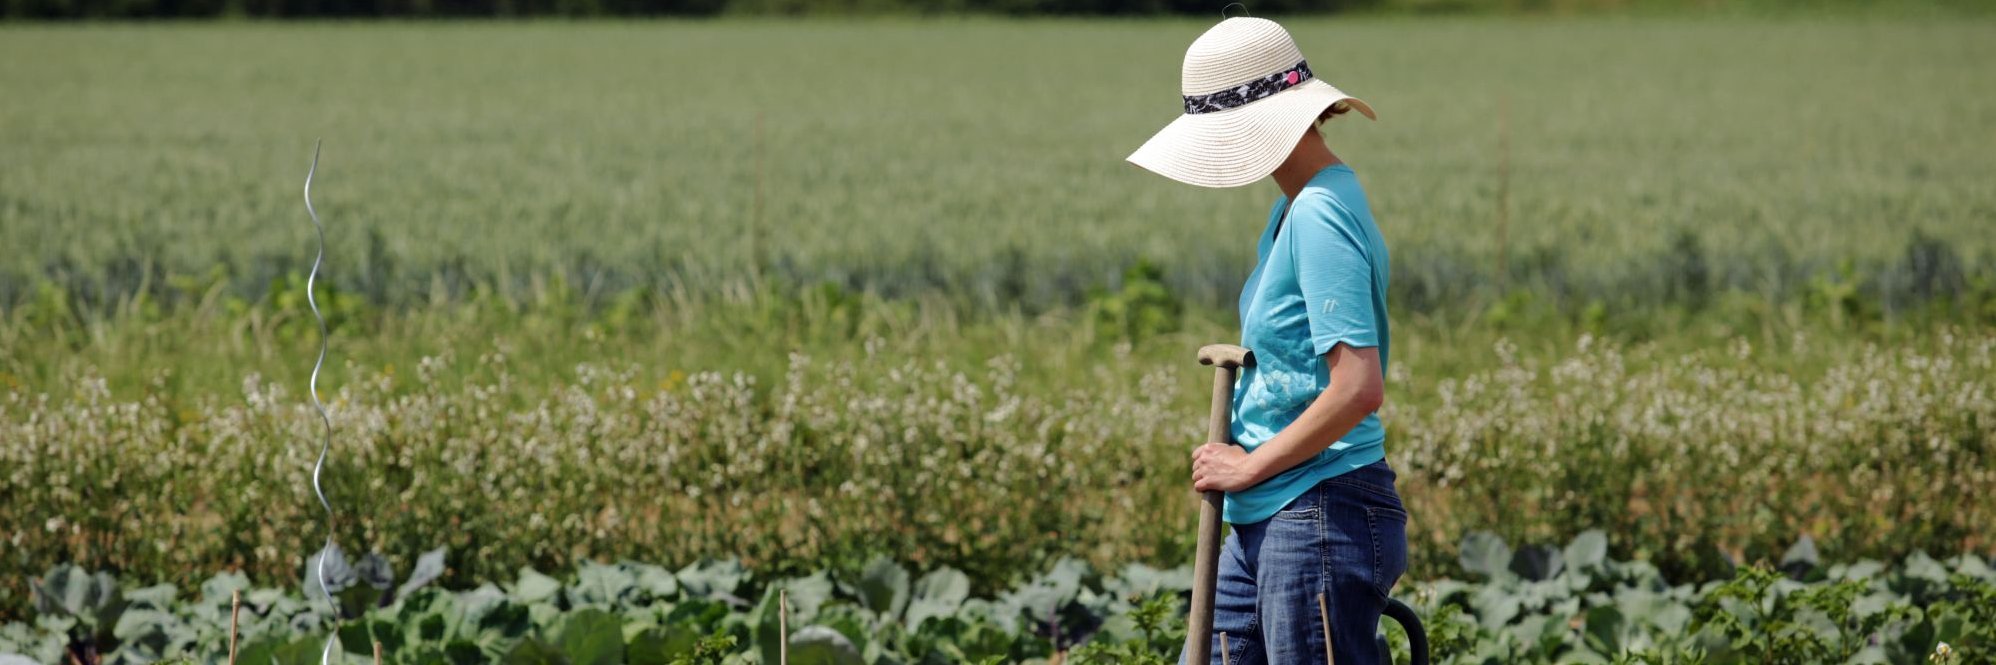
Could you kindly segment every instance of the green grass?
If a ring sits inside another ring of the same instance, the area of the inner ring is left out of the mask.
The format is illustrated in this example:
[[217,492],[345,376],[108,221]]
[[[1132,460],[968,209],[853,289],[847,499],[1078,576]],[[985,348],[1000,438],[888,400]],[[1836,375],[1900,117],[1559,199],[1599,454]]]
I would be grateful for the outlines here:
[[[1072,305],[1143,257],[1167,267],[1167,282],[1196,303],[1223,306],[1238,286],[1272,190],[1264,186],[1217,192],[1177,186],[1121,160],[1175,113],[1178,57],[1205,22],[800,21],[796,22],[8,26],[0,43],[0,80],[16,91],[0,114],[0,302],[22,303],[43,278],[99,307],[141,287],[167,294],[171,276],[205,276],[219,265],[230,291],[251,298],[310,260],[297,191],[315,137],[328,140],[318,198],[332,225],[332,281],[374,303],[423,304],[486,286],[513,296],[558,273],[593,302],[632,286],[713,294],[754,270],[787,284],[822,282],[890,295],[941,294],[977,309]],[[1890,309],[1990,276],[1996,196],[1996,98],[1964,92],[1988,86],[1996,25],[1983,20],[1305,20],[1289,23],[1324,76],[1378,106],[1384,119],[1333,124],[1329,140],[1365,179],[1394,253],[1400,313],[1454,312],[1520,288],[1571,310],[1595,301],[1614,312],[1730,288],[1776,300],[1794,299],[1850,261],[1849,279]],[[1966,274],[1923,275],[1906,264],[1915,231],[1939,240]],[[1508,225],[1498,230],[1499,163],[1509,160]]]

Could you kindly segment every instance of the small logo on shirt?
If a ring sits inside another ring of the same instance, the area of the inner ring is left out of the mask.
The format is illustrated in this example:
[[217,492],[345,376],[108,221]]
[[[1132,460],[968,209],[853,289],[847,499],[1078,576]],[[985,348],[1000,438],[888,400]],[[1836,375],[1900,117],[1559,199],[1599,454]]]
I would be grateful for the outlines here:
[[1336,299],[1332,299],[1325,302],[1323,309],[1325,314],[1328,315],[1334,312],[1337,306],[1338,302]]

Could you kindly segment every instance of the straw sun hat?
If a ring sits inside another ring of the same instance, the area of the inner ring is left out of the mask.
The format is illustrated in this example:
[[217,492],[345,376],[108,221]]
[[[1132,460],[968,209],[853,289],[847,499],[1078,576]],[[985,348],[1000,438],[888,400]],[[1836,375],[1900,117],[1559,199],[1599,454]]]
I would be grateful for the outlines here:
[[1370,105],[1317,78],[1286,30],[1271,20],[1238,16],[1222,21],[1192,42],[1183,61],[1181,89],[1185,113],[1165,127],[1128,157],[1129,162],[1175,180],[1204,187],[1230,187],[1250,184],[1270,174],[1284,161],[1306,129],[1328,108],[1342,101],[1367,117],[1377,119]]

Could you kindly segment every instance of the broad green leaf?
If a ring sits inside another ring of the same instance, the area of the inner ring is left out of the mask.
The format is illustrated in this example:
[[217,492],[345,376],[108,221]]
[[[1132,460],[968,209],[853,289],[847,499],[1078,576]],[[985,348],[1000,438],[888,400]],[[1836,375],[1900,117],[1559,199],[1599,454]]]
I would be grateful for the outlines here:
[[570,589],[570,603],[608,607],[618,607],[635,596],[637,577],[635,573],[619,565],[605,565],[585,560],[578,565],[576,582]]
[[672,572],[655,565],[633,563],[629,565],[637,571],[637,584],[655,599],[670,599],[678,595],[680,588],[678,581]]
[[1459,561],[1464,570],[1485,580],[1495,580],[1509,576],[1509,568],[1512,558],[1512,549],[1496,534],[1486,531],[1474,531],[1465,537],[1459,549]]
[[181,622],[169,610],[149,609],[130,609],[122,613],[115,626],[113,633],[124,648],[144,646],[154,653],[163,653],[172,639],[171,633],[179,629]]
[[1609,606],[1590,607],[1585,616],[1585,627],[1588,644],[1600,653],[1613,654],[1623,650],[1627,628],[1627,619],[1617,608]]
[[242,643],[238,652],[239,663],[258,665],[272,662],[276,652],[287,643],[275,637],[266,636],[254,639],[246,640]]
[[380,606],[385,597],[385,592],[368,584],[355,584],[335,594],[344,617],[356,617],[364,614],[370,609]]
[[1899,635],[1898,643],[1905,654],[1917,657],[1923,657],[1930,653],[1937,640],[1938,629],[1934,620],[1938,617],[1928,617],[1924,620],[1919,621],[1908,627]]
[[342,623],[338,630],[340,647],[348,653],[365,656],[371,655],[373,642],[380,642],[386,652],[393,653],[399,651],[404,644],[403,633],[400,627],[388,621],[372,619],[363,619]]
[[1027,626],[1041,625],[1054,618],[1063,600],[1060,591],[1049,584],[1035,582],[1007,593],[1003,598],[1003,613],[1013,620],[1023,620]]
[[[865,609],[851,605],[838,604],[826,607],[818,615],[813,624],[834,629],[844,635],[872,661],[874,653],[880,650],[880,646],[887,637],[880,639],[872,639],[880,634],[872,629],[872,622]],[[912,632],[912,628],[903,630]]]
[[1860,560],[1846,565],[1841,564],[1834,567],[1830,578],[1844,580],[1872,580],[1886,571],[1883,563],[1872,560]]
[[[270,662],[274,665],[320,665],[326,644],[324,636],[305,635],[276,648],[270,652]],[[340,650],[336,645],[334,652]]]
[[553,646],[534,638],[524,639],[507,653],[502,662],[506,665],[569,665],[559,650]]
[[53,663],[65,660],[63,656],[65,646],[68,641],[65,634],[60,632],[44,632],[23,623],[0,623],[0,652],[22,655],[38,663]]
[[564,623],[557,645],[570,665],[618,665],[624,662],[625,657],[621,617],[599,609],[587,608],[572,612]]
[[703,634],[712,631],[733,614],[729,606],[723,602],[703,597],[686,599],[671,606],[661,624],[670,626],[683,625],[697,626]]
[[1507,624],[1520,613],[1522,606],[1520,599],[1512,592],[1499,585],[1491,584],[1480,587],[1472,596],[1471,608],[1480,623],[1486,628],[1494,630]]
[[898,617],[908,601],[910,590],[909,574],[891,559],[883,556],[874,559],[863,569],[856,585],[863,604],[871,610],[886,617],[893,618]]
[[63,613],[77,618],[87,625],[108,627],[117,620],[117,615],[122,607],[122,600],[116,580],[106,572],[90,573],[78,567],[66,564],[53,567],[37,585],[36,602],[37,610],[43,614]]
[[415,638],[424,642],[433,642],[442,641],[446,636],[448,629],[447,619],[441,614],[428,614],[421,617],[413,625]]
[[[344,552],[337,543],[330,543],[306,560],[301,572],[302,585],[307,600],[314,603],[321,602],[330,594],[336,597],[343,591],[354,586],[358,579]],[[320,587],[323,574],[324,588]]]
[[1188,591],[1191,587],[1191,569],[1189,565],[1167,570],[1160,570],[1138,563],[1132,563],[1124,566],[1114,580],[1105,581],[1104,588],[1121,596],[1150,596],[1161,592],[1176,593]]
[[865,665],[859,650],[846,636],[834,629],[822,626],[805,626],[790,637],[789,665]]
[[60,611],[72,616],[82,616],[87,609],[95,604],[96,590],[91,576],[79,567],[65,565],[58,567],[43,577],[41,595],[54,599],[54,611]]
[[1939,643],[1943,642],[1961,644],[1969,627],[1968,618],[1961,615],[1949,613],[1935,619],[1934,643]]
[[1681,604],[1672,603],[1664,606],[1654,613],[1644,618],[1662,635],[1679,635],[1690,627],[1695,617],[1691,607]]
[[1566,568],[1576,572],[1590,570],[1602,565],[1607,561],[1608,539],[1603,531],[1596,529],[1590,529],[1579,534],[1567,545],[1562,554]]
[[1546,615],[1533,615],[1524,618],[1516,623],[1504,626],[1503,631],[1510,634],[1512,638],[1523,644],[1534,644],[1545,638],[1547,632],[1551,622]]
[[1897,596],[1888,592],[1878,592],[1860,595],[1851,603],[1850,610],[1853,616],[1861,619],[1883,613],[1901,599]]
[[1606,665],[1612,662],[1605,656],[1582,645],[1562,655],[1560,663],[1576,665]]
[[1893,662],[1887,655],[1886,649],[1879,646],[1869,646],[1860,650],[1849,659],[1845,661],[1846,665],[1888,665]]
[[629,665],[667,665],[677,656],[691,653],[701,633],[681,624],[646,629],[640,632],[629,641],[626,654]]
[[521,603],[530,604],[545,602],[551,600],[562,588],[560,582],[530,567],[522,567],[511,592],[513,599]]
[[1043,580],[1047,584],[1060,593],[1063,601],[1072,599],[1078,594],[1090,573],[1090,568],[1084,561],[1071,557],[1064,557],[1058,561]]
[[823,605],[831,599],[835,585],[829,574],[823,570],[811,575],[785,580],[779,584],[787,594],[791,625],[800,625],[813,622]]
[[394,576],[392,567],[386,558],[377,552],[370,552],[362,557],[354,567],[355,576],[359,582],[375,589],[384,591],[393,586]]
[[425,586],[440,578],[445,573],[447,548],[441,547],[427,552],[419,556],[407,579],[397,590],[396,597],[407,597],[416,590]]
[[241,571],[230,571],[216,574],[201,584],[202,602],[208,605],[226,607],[231,603],[234,592],[246,592],[251,588],[249,578]]
[[445,645],[445,657],[453,665],[472,665],[485,662],[489,659],[487,653],[474,642],[460,639],[451,641]]
[[749,640],[753,649],[764,663],[775,663],[778,659],[783,637],[781,626],[782,617],[779,602],[780,585],[772,585],[765,590],[761,599],[751,611],[749,618]]
[[530,622],[536,634],[547,635],[552,635],[556,633],[564,616],[563,612],[555,602],[528,604],[526,608]]
[[1510,570],[1525,580],[1539,582],[1553,579],[1559,575],[1563,568],[1564,561],[1559,550],[1548,545],[1529,545],[1517,550],[1510,564]]
[[1778,567],[1791,579],[1801,580],[1808,577],[1817,570],[1820,564],[1820,556],[1813,538],[1804,534],[1786,550]]
[[676,573],[677,581],[688,595],[709,596],[735,593],[747,576],[746,572],[736,560],[703,560],[687,566]]
[[1058,562],[1049,573],[1005,595],[1002,601],[1008,614],[1023,616],[1027,626],[1043,626],[1052,621],[1060,620],[1059,614],[1062,608],[1076,599],[1080,592],[1085,574],[1085,564],[1072,558],[1067,558]]
[[971,662],[982,662],[990,658],[1009,658],[1015,644],[1018,639],[1011,631],[1000,628],[991,622],[980,619],[966,620],[960,617],[948,617],[928,623],[924,635],[938,651],[948,655],[952,663]]
[[[476,616],[475,625],[481,634],[490,634],[500,637],[510,638],[522,636],[532,629],[532,619],[527,605],[503,601],[486,606]],[[467,611],[467,618],[472,617],[471,613]]]
[[124,599],[128,606],[140,606],[153,609],[168,610],[173,609],[173,603],[178,595],[178,591],[172,584],[158,584],[152,586],[135,589],[124,592]]
[[1945,566],[1922,551],[1915,551],[1905,559],[1902,565],[1902,574],[1908,577],[1936,583],[1944,583],[1947,579],[1949,573]]
[[948,568],[940,568],[925,575],[916,582],[913,592],[913,599],[906,612],[904,625],[911,630],[918,630],[923,622],[934,617],[948,616],[955,613],[969,596],[970,584],[968,577],[962,572]]

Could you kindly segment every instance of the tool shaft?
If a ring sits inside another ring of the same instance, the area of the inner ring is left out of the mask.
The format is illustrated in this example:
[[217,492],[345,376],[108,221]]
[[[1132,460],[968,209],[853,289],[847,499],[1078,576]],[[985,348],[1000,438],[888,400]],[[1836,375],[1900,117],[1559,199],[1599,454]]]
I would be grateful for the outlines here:
[[[1221,541],[1223,493],[1216,491],[1209,491],[1201,493],[1194,580],[1190,611],[1186,663],[1203,664],[1211,662],[1214,599],[1216,592],[1218,558]],[[1216,365],[1207,442],[1234,443],[1231,428],[1231,405],[1236,376],[1236,368]]]

